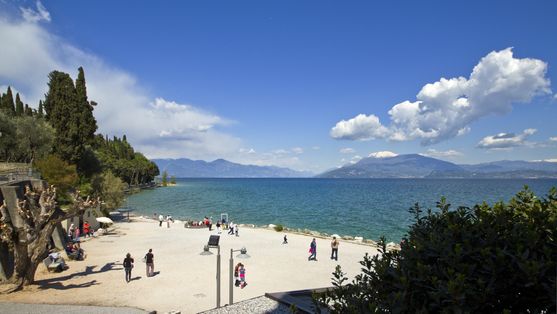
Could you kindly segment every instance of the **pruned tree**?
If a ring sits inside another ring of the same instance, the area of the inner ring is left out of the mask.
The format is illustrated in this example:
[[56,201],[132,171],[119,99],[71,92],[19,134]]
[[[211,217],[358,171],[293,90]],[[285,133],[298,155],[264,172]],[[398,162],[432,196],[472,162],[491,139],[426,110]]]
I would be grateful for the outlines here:
[[78,192],[72,194],[72,203],[66,210],[59,207],[56,201],[56,188],[52,186],[42,190],[35,191],[27,185],[25,189],[24,198],[17,201],[17,213],[21,219],[12,219],[9,214],[6,201],[0,207],[0,240],[8,245],[14,260],[12,276],[7,281],[8,287],[3,292],[12,292],[20,289],[25,285],[34,283],[35,272],[38,266],[47,255],[51,236],[57,225],[64,220],[83,214],[86,209],[96,206],[100,200],[83,199]]

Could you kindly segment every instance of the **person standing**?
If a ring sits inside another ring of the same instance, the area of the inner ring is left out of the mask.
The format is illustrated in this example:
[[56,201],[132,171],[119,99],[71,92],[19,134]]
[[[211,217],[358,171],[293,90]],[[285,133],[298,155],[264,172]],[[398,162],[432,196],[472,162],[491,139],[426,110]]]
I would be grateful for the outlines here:
[[283,239],[283,243],[281,244],[288,244],[287,235],[285,234]]
[[235,224],[232,222],[231,221],[229,225],[229,229],[228,233],[229,235],[233,235],[235,230]]
[[83,231],[84,237],[86,237],[90,236],[90,226],[88,222],[89,221],[85,221],[83,225]]
[[221,223],[218,219],[216,224],[217,232],[219,234],[221,234]]
[[162,225],[164,218],[162,214],[160,214],[158,218],[159,220],[159,227],[162,227]]
[[333,239],[331,243],[331,250],[332,248],[331,255],[331,259],[336,259],[334,260],[338,261],[338,253],[339,241],[335,238],[337,237],[333,237]]
[[308,261],[312,260],[317,261],[316,256],[316,240],[314,237],[311,243],[310,242],[310,247],[309,251],[310,255],[308,258]]
[[147,277],[150,277],[154,275],[154,256],[152,253],[152,249],[149,249],[148,253],[145,255],[146,265],[146,269]]
[[128,253],[127,252],[126,257],[123,262],[123,266],[125,270],[126,282],[128,282],[128,284],[131,280],[131,273],[132,269],[134,266],[134,259],[132,258],[130,253]]
[[234,229],[236,238],[237,237],[239,237],[239,229],[238,224],[235,224]]
[[170,215],[167,215],[166,220],[167,228],[170,228]]

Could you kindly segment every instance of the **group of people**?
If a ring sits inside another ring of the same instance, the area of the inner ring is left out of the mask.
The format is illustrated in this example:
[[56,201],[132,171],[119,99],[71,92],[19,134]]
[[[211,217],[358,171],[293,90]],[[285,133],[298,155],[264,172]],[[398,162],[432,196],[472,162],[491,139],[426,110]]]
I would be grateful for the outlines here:
[[68,241],[67,246],[66,244],[65,250],[69,258],[76,260],[83,260],[85,256],[85,254],[84,250],[80,247],[80,243],[76,241]]
[[245,279],[246,270],[244,265],[242,263],[238,263],[235,267],[234,271],[235,281],[235,286],[243,289],[247,284],[246,280]]
[[[334,236],[332,241],[331,242],[331,255],[330,259],[333,260],[338,261],[338,252],[339,244],[340,244],[336,237]],[[316,255],[317,253],[317,245],[316,240],[314,237],[312,241],[310,244],[308,261],[317,261]],[[286,236],[285,234],[285,240],[284,240],[287,244]],[[284,241],[283,244],[285,244]]]
[[[162,227],[163,222],[166,221],[167,227],[168,228],[170,228],[170,224],[171,222],[173,223],[174,221],[171,215],[166,215],[166,217],[161,214],[158,217],[159,223],[159,227]],[[154,217],[158,216],[156,215],[158,214],[154,213]]]
[[[154,255],[152,249],[149,249],[145,255],[142,261],[146,263],[146,277],[150,277],[154,276]],[[125,279],[128,284],[131,280],[132,269],[134,268],[134,259],[129,252],[123,260],[123,265],[125,272]]]
[[68,240],[73,241],[79,241],[81,236],[86,237],[92,236],[94,232],[93,228],[91,228],[90,224],[86,220],[83,224],[82,228],[83,232],[81,232],[80,226],[76,226],[72,223],[68,229],[68,234],[67,232]]

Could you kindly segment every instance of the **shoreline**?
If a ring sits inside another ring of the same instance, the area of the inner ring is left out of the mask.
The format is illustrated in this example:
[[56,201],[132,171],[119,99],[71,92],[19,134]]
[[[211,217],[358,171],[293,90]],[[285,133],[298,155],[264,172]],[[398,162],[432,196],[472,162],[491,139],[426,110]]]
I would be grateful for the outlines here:
[[[283,230],[277,231],[273,228],[278,225],[272,224],[265,225],[245,224],[239,223],[238,227],[272,231],[279,234],[284,233],[293,234],[318,238],[323,239],[331,239],[332,235],[327,233],[308,229],[303,229],[299,228],[293,229],[283,225]],[[379,248],[377,241],[357,236],[344,235],[338,234],[339,236],[338,240],[344,241],[348,243],[373,247],[374,248]],[[132,217],[149,220],[156,222],[159,220],[150,216],[130,214],[130,218]],[[400,250],[400,244],[391,241],[386,243],[387,249],[396,249]],[[185,223],[190,220],[184,219],[174,219],[175,223]],[[208,229],[205,226],[200,228],[196,228],[184,227],[190,229]],[[215,224],[212,230],[216,230]],[[222,230],[228,230],[227,228]],[[164,227],[165,222],[163,222]]]

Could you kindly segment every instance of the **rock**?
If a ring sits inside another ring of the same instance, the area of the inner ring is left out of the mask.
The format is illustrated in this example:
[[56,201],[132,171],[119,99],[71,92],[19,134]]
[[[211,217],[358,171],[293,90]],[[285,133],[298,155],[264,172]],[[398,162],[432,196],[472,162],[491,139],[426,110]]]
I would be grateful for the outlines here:
[[354,240],[358,242],[362,242],[363,241],[363,237],[355,237]]
[[277,226],[274,224],[269,224],[268,227],[269,228],[273,229],[274,228]]
[[354,237],[350,236],[343,236],[342,239],[347,240],[354,240]]

